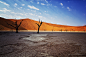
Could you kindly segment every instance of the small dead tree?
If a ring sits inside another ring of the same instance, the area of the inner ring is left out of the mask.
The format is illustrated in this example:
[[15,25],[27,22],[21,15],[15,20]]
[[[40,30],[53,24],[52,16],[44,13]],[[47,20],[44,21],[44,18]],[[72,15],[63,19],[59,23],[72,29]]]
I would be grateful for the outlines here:
[[67,32],[67,29],[64,30]]
[[62,28],[60,31],[62,32]]
[[84,31],[85,33],[85,30]]
[[53,29],[52,30],[53,32]]
[[16,33],[18,33],[18,29],[21,24],[23,20],[22,20],[18,26],[17,21],[14,23],[15,26],[12,25],[7,23],[6,21],[6,23],[11,26],[15,28],[16,29]]
[[39,33],[40,26],[41,26],[43,22],[41,20],[41,23],[39,18],[39,23],[35,23],[38,25],[38,32],[36,33]]

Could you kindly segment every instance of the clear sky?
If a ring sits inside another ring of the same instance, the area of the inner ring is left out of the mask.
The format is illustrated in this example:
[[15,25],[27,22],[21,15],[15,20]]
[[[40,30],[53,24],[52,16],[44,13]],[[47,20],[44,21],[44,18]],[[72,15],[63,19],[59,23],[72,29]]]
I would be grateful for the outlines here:
[[75,26],[81,26],[86,25],[86,0],[0,0],[0,17],[4,17],[8,19],[16,19],[14,18],[18,19],[29,18],[35,20],[39,21],[37,20],[41,19],[44,23],[45,22],[56,24],[66,25]]

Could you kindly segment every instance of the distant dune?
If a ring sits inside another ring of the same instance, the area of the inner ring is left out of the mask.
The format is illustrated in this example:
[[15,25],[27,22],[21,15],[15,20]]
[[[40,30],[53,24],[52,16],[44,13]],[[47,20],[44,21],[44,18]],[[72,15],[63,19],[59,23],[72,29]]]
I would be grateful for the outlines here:
[[[86,26],[72,26],[62,25],[54,24],[43,22],[43,23],[40,28],[41,31],[86,31]],[[37,30],[38,26],[34,23],[38,23],[38,21],[32,20],[28,18],[24,19],[17,20],[19,25],[20,21],[21,23],[21,20],[23,20],[21,26],[20,24],[19,30]],[[16,20],[15,19],[7,19],[0,17],[0,30],[15,30],[15,28],[13,28],[13,27],[8,25],[7,23],[11,24],[11,25],[15,26],[14,23]]]

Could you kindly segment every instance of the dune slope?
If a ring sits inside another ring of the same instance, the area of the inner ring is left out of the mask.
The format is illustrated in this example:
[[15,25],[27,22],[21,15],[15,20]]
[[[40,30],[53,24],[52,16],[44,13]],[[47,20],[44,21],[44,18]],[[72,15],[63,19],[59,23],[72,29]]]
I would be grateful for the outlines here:
[[[72,26],[62,25],[54,24],[43,22],[43,23],[40,28],[40,30],[45,31],[86,31],[86,26]],[[37,30],[38,28],[37,24],[35,24],[40,22],[33,20],[32,20],[28,18],[24,19],[17,20],[17,24],[19,25],[21,21],[22,20],[23,20],[19,28],[19,30]],[[15,30],[15,27],[14,29],[15,25],[16,20],[14,19],[7,19],[0,17],[0,30]],[[11,26],[6,23],[12,24],[10,25],[13,25],[14,27]]]

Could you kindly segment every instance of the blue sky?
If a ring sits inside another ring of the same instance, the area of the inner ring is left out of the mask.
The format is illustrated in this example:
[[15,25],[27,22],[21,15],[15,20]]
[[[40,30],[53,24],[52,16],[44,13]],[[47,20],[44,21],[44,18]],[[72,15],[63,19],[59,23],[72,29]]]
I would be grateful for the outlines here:
[[19,19],[28,18],[38,21],[40,19],[44,22],[46,22],[56,24],[66,25],[75,26],[81,26],[86,25],[86,0],[0,0],[0,17],[4,17],[8,19],[16,19],[14,18]]

